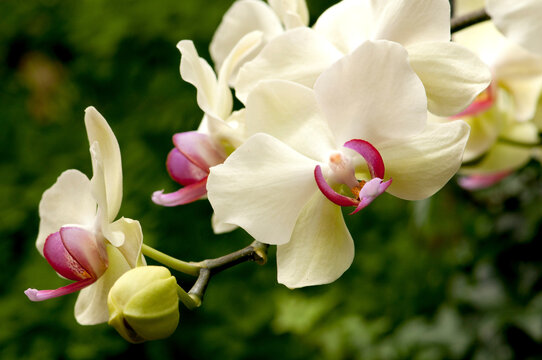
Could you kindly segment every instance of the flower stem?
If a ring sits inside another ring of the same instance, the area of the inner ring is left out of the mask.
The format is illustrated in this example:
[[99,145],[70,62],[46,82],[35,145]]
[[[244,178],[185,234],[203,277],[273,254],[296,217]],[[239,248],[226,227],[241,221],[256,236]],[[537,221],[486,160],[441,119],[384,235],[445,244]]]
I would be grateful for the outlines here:
[[195,298],[179,286],[177,286],[177,292],[179,299],[189,310],[193,310],[201,305],[201,301],[199,298]]
[[142,248],[142,252],[144,255],[149,257],[166,266],[183,273],[194,276],[199,276],[200,268],[202,267],[197,264],[182,261],[159,251],[143,243]]
[[459,31],[468,27],[482,22],[488,20],[490,20],[490,16],[486,12],[485,8],[481,8],[483,9],[473,11],[468,13],[461,16],[455,17],[451,19],[451,33]]

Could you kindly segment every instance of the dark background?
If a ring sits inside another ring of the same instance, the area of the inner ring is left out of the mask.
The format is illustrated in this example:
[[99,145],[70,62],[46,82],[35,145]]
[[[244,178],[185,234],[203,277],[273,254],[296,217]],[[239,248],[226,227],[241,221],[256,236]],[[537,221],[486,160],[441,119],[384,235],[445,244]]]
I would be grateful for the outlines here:
[[[128,344],[108,325],[79,326],[72,315],[76,294],[32,304],[22,292],[29,287],[44,289],[65,285],[35,249],[40,196],[64,169],[76,168],[91,176],[91,165],[83,119],[85,107],[93,104],[109,122],[118,139],[123,156],[124,198],[120,215],[141,220],[146,243],[187,261],[220,256],[249,244],[251,240],[241,229],[226,235],[214,236],[210,224],[211,208],[206,200],[176,208],[162,208],[150,202],[150,194],[157,189],[175,190],[178,186],[168,177],[164,165],[174,132],[194,130],[201,118],[193,87],[183,82],[178,73],[180,56],[175,46],[180,39],[193,39],[201,56],[208,58],[208,43],[231,1],[171,0],[149,1],[138,0],[21,1],[1,0],[0,7],[0,359],[104,359],[120,357],[163,359],[536,359],[542,358],[542,201],[540,165],[533,163],[492,189],[472,194],[460,190],[453,180],[432,199],[410,203],[385,194],[364,211],[346,219],[357,246],[355,262],[339,280],[330,285],[292,290],[276,283],[275,251],[272,247],[268,265],[242,264],[212,278],[202,307],[192,312],[181,308],[181,323],[170,339],[137,345]],[[333,1],[309,1],[312,22]],[[177,273],[180,283],[189,288],[191,278]]]

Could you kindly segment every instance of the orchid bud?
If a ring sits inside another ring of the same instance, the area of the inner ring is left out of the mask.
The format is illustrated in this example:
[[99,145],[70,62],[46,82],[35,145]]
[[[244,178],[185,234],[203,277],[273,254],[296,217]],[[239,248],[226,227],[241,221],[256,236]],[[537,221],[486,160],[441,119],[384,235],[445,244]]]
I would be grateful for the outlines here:
[[159,266],[144,266],[132,269],[125,273],[115,282],[108,295],[109,325],[113,326],[123,338],[132,343],[139,343],[144,341],[161,339],[170,336],[175,330],[179,320],[178,300],[176,279],[171,274],[167,268]]

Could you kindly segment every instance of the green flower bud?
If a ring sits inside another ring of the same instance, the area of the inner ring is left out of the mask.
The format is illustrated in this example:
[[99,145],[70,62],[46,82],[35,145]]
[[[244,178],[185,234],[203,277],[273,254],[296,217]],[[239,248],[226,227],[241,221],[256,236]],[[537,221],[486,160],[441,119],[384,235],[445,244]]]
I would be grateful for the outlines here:
[[167,337],[175,331],[179,321],[178,297],[177,292],[177,282],[167,268],[159,266],[142,266],[130,270],[124,274],[115,282],[108,295],[109,325],[113,326],[123,338],[132,343],[138,343],[149,340],[154,340]]

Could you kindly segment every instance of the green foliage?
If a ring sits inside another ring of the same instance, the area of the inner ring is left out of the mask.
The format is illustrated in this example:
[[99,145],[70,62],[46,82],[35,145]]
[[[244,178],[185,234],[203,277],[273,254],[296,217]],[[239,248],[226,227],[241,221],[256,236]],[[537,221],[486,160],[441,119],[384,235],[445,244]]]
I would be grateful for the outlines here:
[[[39,219],[37,206],[41,195],[64,169],[76,168],[90,175],[91,167],[83,121],[83,109],[92,104],[106,117],[118,138],[123,156],[124,198],[121,214],[141,221],[147,243],[184,260],[197,260],[219,256],[249,244],[252,240],[240,230],[216,237],[209,226],[212,210],[206,200],[178,208],[162,208],[149,201],[151,192],[159,189],[174,190],[177,186],[167,175],[164,165],[173,133],[195,129],[202,115],[196,104],[194,88],[182,81],[178,72],[180,56],[174,45],[181,39],[193,39],[201,55],[208,59],[208,43],[230,1],[164,0],[158,2],[118,0],[44,1],[7,1],[0,1],[0,47],[2,95],[0,99],[0,232],[4,241],[0,242],[0,359],[102,359],[127,355],[135,358],[232,359],[533,359],[542,357],[542,248],[542,187],[540,166],[534,163],[490,190],[468,195],[452,183],[431,199],[419,202],[405,202],[385,194],[356,216],[346,216],[358,250],[353,265],[335,284],[292,291],[276,283],[273,248],[268,265],[242,264],[212,278],[202,307],[192,312],[182,308],[179,328],[171,338],[135,346],[127,343],[106,325],[82,327],[73,318],[74,295],[38,303],[30,303],[22,293],[27,287],[54,288],[65,284],[38,254],[34,245]],[[309,2],[313,16],[333,2]],[[175,273],[184,287],[190,287],[192,278]]]

